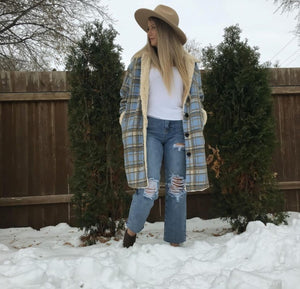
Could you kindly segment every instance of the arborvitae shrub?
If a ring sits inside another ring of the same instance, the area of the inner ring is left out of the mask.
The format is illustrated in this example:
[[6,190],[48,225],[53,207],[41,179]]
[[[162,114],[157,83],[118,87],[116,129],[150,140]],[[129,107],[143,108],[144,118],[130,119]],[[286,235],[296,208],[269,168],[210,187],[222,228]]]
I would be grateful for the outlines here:
[[249,221],[259,220],[265,223],[270,222],[278,224],[286,220],[283,212],[283,196],[277,188],[274,172],[271,171],[272,154],[276,143],[272,98],[268,78],[268,70],[266,66],[259,64],[259,54],[256,48],[251,48],[246,41],[240,39],[241,29],[237,26],[232,26],[225,29],[224,40],[216,47],[209,46],[203,50],[203,61],[205,68],[203,80],[205,96],[205,107],[210,115],[205,130],[206,143],[210,145],[208,152],[209,175],[213,193],[216,198],[215,206],[218,215],[229,219],[234,229],[240,232],[244,231]]
[[69,133],[74,162],[74,172],[70,182],[70,189],[74,196],[73,200],[80,227],[85,229],[87,243],[94,243],[99,236],[113,236],[116,232],[116,221],[127,214],[128,205],[125,192],[126,180],[123,165],[123,159],[121,133],[118,121],[119,103],[120,99],[119,92],[121,85],[124,68],[120,60],[121,47],[114,43],[117,32],[111,27],[104,29],[103,23],[95,22],[86,26],[85,34],[70,50],[66,66],[70,73],[71,97],[69,104]]

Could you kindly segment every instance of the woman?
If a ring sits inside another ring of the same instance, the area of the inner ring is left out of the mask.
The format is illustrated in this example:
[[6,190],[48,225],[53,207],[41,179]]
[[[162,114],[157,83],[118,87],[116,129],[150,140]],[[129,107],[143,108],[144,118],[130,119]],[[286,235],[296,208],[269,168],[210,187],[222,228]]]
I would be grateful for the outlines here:
[[135,18],[138,23],[147,33],[147,43],[145,47],[135,54],[125,76],[121,90],[120,117],[124,150],[124,161],[128,185],[136,190],[132,200],[123,245],[128,248],[134,244],[136,238],[136,234],[142,230],[155,200],[158,198],[161,165],[164,160],[166,189],[165,220],[164,240],[172,245],[177,246],[186,240],[186,192],[205,190],[208,186],[208,179],[205,159],[203,129],[206,119],[206,114],[202,107],[203,94],[201,86],[200,72],[197,67],[195,59],[184,50],[183,46],[186,41],[186,36],[178,26],[179,20],[176,11],[167,6],[159,5],[154,10],[140,9],[135,12]]

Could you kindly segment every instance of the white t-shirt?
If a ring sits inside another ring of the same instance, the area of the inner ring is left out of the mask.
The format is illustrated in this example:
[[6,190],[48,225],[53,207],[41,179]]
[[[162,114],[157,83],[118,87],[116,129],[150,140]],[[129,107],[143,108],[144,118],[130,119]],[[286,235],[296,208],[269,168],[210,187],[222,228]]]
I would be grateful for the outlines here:
[[183,82],[178,70],[176,67],[173,67],[173,81],[171,89],[171,95],[168,91],[163,81],[161,73],[158,69],[154,67],[150,69],[149,81],[150,85],[149,97],[148,102],[148,116],[161,119],[168,120],[182,120],[183,118],[182,100],[183,88]]

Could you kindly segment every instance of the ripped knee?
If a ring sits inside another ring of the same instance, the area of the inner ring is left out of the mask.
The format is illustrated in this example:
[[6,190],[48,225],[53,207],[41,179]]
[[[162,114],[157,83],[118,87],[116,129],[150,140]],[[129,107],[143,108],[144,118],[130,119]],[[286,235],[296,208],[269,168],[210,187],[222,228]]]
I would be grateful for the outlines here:
[[181,151],[185,149],[185,144],[183,143],[175,143],[173,146],[173,148],[179,150],[177,151]]
[[157,199],[158,195],[159,184],[158,186],[159,181],[152,178],[148,180],[148,185],[144,190],[144,197],[154,200]]
[[170,180],[168,193],[173,197],[176,197],[177,201],[184,195],[186,194],[185,184],[185,180],[183,177],[175,175],[173,175]]

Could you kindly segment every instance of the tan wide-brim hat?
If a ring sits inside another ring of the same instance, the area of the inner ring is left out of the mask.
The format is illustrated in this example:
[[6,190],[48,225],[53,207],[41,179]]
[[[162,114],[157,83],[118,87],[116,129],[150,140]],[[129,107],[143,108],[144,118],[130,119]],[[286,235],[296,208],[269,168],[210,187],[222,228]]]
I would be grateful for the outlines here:
[[179,18],[178,15],[175,10],[167,6],[163,5],[159,5],[153,10],[152,10],[144,8],[138,9],[135,13],[135,18],[138,24],[140,25],[143,30],[147,32],[148,26],[148,21],[149,17],[155,17],[160,19],[165,22],[172,27],[174,31],[177,35],[179,39],[182,44],[185,44],[187,40],[185,33],[178,27],[179,22]]

